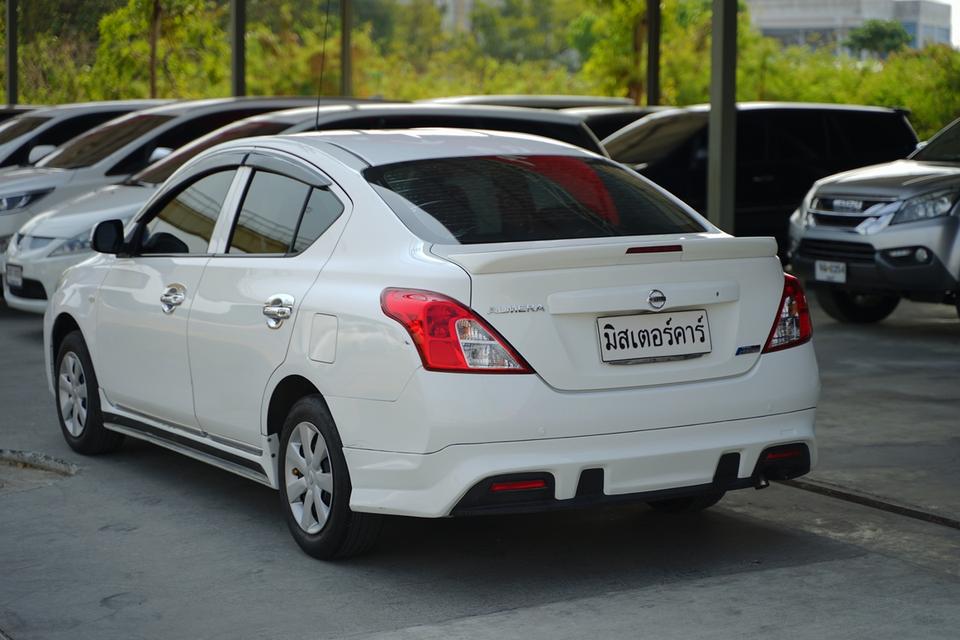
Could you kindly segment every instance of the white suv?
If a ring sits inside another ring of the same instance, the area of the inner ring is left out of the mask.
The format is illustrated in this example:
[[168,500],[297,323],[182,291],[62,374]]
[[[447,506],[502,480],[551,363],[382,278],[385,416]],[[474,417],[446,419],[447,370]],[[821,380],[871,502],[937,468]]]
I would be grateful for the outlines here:
[[429,517],[535,510],[639,500],[666,511],[703,509],[731,490],[802,475],[815,463],[814,417],[819,385],[806,301],[797,280],[782,273],[772,238],[730,238],[656,186],[615,162],[569,145],[527,135],[446,129],[305,134],[239,140],[207,150],[175,173],[125,230],[118,221],[103,222],[94,230],[93,245],[102,253],[66,271],[44,318],[45,351],[63,433],[71,447],[86,454],[114,450],[125,435],[150,441],[278,489],[291,532],[304,551],[322,558],[355,554],[374,542],[382,513]]

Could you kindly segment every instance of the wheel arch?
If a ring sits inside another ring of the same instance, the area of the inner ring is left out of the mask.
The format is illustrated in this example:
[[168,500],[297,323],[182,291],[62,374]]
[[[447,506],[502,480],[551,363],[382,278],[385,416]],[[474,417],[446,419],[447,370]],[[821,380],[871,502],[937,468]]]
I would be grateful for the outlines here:
[[324,396],[314,384],[302,375],[294,374],[289,374],[279,381],[273,389],[267,407],[265,429],[267,437],[279,436],[286,418],[294,404],[302,398],[314,395],[318,396],[326,403]]
[[73,316],[66,312],[61,312],[56,318],[51,329],[50,340],[50,360],[52,368],[56,368],[56,359],[60,346],[67,335],[75,331],[80,331],[82,336],[82,331],[79,324]]

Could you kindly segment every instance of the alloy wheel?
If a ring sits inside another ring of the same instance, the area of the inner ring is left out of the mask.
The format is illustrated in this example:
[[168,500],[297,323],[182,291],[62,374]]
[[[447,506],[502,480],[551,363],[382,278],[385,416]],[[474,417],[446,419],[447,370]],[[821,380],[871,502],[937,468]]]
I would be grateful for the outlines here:
[[309,534],[315,534],[321,531],[329,519],[333,495],[333,471],[326,441],[316,426],[309,422],[300,422],[293,430],[288,441],[285,459],[284,479],[287,497],[291,511],[300,528]]
[[86,378],[81,361],[78,355],[72,351],[65,354],[60,363],[58,379],[58,394],[62,420],[65,427],[69,434],[74,437],[80,437],[84,430],[87,418],[87,395]]

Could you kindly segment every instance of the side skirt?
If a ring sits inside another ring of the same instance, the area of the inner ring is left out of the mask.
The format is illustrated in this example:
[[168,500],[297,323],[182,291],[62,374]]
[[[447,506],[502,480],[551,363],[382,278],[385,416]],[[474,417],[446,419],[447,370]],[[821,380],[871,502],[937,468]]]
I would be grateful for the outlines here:
[[272,486],[268,476],[260,463],[231,453],[129,417],[107,412],[103,412],[104,428],[137,439],[149,442],[265,485]]

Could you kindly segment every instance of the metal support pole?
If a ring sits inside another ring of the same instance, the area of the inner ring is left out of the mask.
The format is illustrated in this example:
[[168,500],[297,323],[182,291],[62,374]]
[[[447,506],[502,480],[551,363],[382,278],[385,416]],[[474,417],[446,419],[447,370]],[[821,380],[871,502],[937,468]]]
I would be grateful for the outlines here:
[[737,0],[713,0],[710,105],[708,146],[707,215],[710,221],[728,233],[734,234],[736,114],[736,84]]
[[661,13],[660,0],[647,0],[647,83],[647,105],[657,105],[660,101],[660,47],[661,25]]
[[231,53],[231,78],[232,94],[237,97],[246,95],[245,70],[245,41],[246,19],[246,0],[231,0],[230,23]]
[[341,87],[340,92],[342,96],[353,96],[352,70],[352,36],[353,14],[352,0],[341,0]]
[[6,55],[6,87],[7,103],[12,106],[18,103],[18,21],[17,0],[7,0],[6,7],[7,40]]

